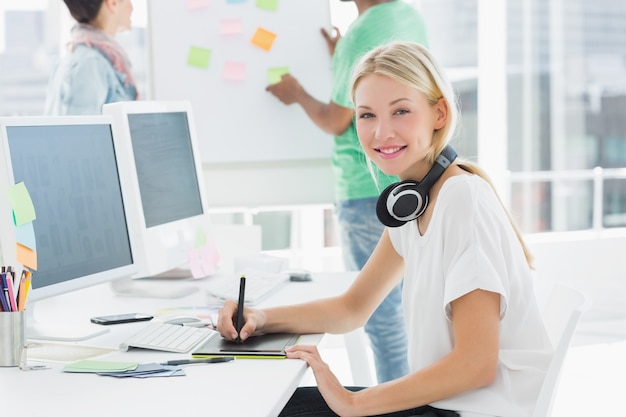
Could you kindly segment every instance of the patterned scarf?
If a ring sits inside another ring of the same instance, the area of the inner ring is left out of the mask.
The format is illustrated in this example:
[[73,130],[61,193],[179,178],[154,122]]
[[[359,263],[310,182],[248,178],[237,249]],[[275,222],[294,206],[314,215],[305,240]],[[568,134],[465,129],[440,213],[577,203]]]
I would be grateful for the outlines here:
[[131,71],[131,66],[130,61],[126,53],[117,41],[102,31],[88,24],[78,23],[73,27],[71,32],[72,38],[68,44],[69,51],[73,52],[77,45],[84,44],[89,47],[99,49],[111,63],[116,70],[126,76],[125,86],[133,85],[138,99],[137,85]]

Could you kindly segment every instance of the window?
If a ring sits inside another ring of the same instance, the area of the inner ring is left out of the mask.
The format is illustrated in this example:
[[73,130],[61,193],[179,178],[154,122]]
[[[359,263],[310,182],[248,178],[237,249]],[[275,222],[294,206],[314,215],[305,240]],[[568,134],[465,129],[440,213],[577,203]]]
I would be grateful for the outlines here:
[[[579,0],[512,0],[494,3],[488,0],[409,0],[421,10],[428,27],[431,49],[447,69],[456,89],[463,116],[461,133],[455,145],[460,154],[481,164],[495,177],[503,196],[524,232],[568,231],[581,229],[626,227],[626,61],[626,6],[621,2],[606,0],[591,2]],[[49,0],[3,0],[0,5],[0,115],[37,115],[43,111],[48,77],[63,50],[73,22],[62,2]],[[117,37],[130,56],[142,98],[150,98],[147,41],[147,0],[134,0],[133,31]],[[354,4],[330,0],[332,22],[344,33],[356,15]],[[286,235],[267,242],[271,247],[282,246],[292,238],[295,225],[285,220],[285,212],[278,209],[275,229]],[[270,224],[272,216],[266,213],[257,217],[258,223]]]

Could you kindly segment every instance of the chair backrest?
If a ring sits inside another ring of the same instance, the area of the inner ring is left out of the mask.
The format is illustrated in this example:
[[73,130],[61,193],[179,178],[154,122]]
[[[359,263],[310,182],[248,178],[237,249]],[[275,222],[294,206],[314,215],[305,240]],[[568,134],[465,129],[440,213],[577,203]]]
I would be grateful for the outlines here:
[[564,359],[571,344],[582,314],[589,309],[591,303],[587,296],[577,289],[561,284],[555,284],[551,291],[543,310],[542,314],[545,326],[555,351],[543,384],[534,410],[533,417],[549,417],[552,411],[553,401],[556,393]]

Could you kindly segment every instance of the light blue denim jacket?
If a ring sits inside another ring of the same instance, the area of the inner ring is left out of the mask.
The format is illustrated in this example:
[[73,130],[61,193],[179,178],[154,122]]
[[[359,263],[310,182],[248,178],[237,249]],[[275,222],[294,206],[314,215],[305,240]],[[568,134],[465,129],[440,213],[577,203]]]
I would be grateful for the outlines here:
[[49,83],[44,114],[49,115],[92,115],[101,114],[103,105],[112,102],[135,100],[137,96],[136,90],[133,85],[125,86],[126,76],[116,70],[108,59],[97,49],[81,44],[60,62]]

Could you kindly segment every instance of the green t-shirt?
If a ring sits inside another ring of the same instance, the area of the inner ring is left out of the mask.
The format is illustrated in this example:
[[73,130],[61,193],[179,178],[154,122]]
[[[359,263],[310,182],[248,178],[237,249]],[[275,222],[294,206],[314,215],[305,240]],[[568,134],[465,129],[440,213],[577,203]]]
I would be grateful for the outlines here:
[[[347,31],[338,42],[333,57],[333,86],[331,100],[342,107],[353,108],[349,90],[352,68],[365,53],[377,46],[395,40],[413,41],[428,46],[425,24],[418,11],[403,0],[396,0],[371,7],[351,24]],[[342,201],[375,197],[389,184],[399,180],[395,177],[389,177],[374,167],[379,186],[377,187],[368,168],[365,155],[360,146],[353,121],[348,129],[341,135],[334,138],[334,143],[332,159],[336,183],[335,192],[337,201]]]

